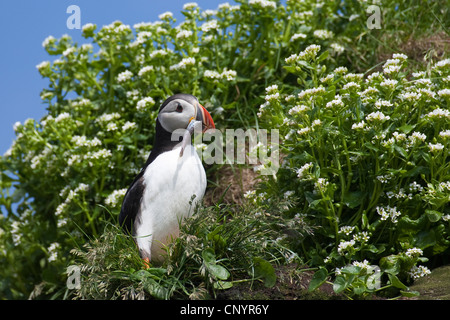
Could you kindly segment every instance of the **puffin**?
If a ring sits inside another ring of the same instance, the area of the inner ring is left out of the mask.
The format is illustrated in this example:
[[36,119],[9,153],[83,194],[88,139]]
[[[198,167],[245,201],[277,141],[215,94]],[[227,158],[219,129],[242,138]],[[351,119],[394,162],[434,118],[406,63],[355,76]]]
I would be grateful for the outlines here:
[[124,197],[119,217],[119,223],[126,233],[130,234],[136,242],[141,257],[148,267],[150,263],[160,263],[164,260],[165,248],[168,243],[179,236],[179,227],[181,222],[192,214],[196,206],[203,198],[207,183],[205,170],[199,157],[194,147],[191,143],[191,137],[194,132],[203,132],[216,127],[210,114],[199,102],[195,96],[183,93],[178,93],[165,100],[160,107],[156,122],[155,136],[153,146],[146,162],[129,187]]

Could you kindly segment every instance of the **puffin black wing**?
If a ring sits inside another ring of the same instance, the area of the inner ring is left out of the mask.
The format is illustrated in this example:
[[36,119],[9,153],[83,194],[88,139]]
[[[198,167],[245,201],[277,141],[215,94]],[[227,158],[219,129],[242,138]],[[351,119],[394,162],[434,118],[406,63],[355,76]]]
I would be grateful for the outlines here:
[[120,213],[119,218],[119,223],[126,232],[130,234],[132,233],[132,226],[138,214],[140,207],[144,191],[143,176],[145,170],[142,170],[136,177],[125,194]]

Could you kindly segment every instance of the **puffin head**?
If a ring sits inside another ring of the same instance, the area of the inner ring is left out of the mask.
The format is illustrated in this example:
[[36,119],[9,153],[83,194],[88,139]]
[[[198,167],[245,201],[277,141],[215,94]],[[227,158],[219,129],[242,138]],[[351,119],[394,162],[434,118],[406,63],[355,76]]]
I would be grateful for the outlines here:
[[188,94],[175,94],[164,101],[160,108],[158,116],[158,120],[164,130],[171,133],[178,129],[190,129],[192,126],[195,120],[202,123],[202,133],[209,129],[214,129],[215,127],[212,117],[206,109],[200,104],[195,96]]

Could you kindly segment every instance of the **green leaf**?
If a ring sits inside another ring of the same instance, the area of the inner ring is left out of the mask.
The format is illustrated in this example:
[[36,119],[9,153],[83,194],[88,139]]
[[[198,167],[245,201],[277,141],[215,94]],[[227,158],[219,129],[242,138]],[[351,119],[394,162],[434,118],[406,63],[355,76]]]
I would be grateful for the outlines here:
[[425,210],[425,212],[427,216],[431,223],[432,222],[436,222],[440,220],[442,215],[441,212],[434,210]]
[[214,251],[212,248],[208,248],[202,251],[202,257],[205,263],[211,264],[215,264],[216,263],[216,259]]
[[395,255],[389,255],[391,256],[387,256],[380,259],[380,268],[384,271],[389,274],[395,275],[399,273],[401,270],[401,265],[399,256]]
[[415,127],[415,125],[410,125],[406,124],[398,128],[398,130],[406,134],[409,134]]
[[220,280],[227,280],[230,275],[229,271],[224,267],[216,264],[216,259],[214,251],[212,248],[208,248],[202,251],[202,257],[206,268],[212,276]]
[[407,297],[415,297],[420,296],[420,293],[417,291],[407,290],[409,291],[400,290],[400,294],[401,292],[402,296]]
[[272,265],[267,261],[261,258],[257,257],[256,256],[253,260],[254,271],[254,275],[256,278],[260,278],[264,280],[264,285],[267,287],[272,287],[275,285],[276,281],[276,276],[275,271]]
[[424,249],[428,247],[433,246],[436,244],[436,237],[435,232],[432,228],[431,230],[424,230],[419,232],[414,238],[414,245],[420,249]]
[[229,278],[230,274],[228,270],[224,267],[216,264],[206,264],[206,266],[209,272],[216,278],[220,280],[226,280]]
[[350,287],[350,286],[353,281],[355,277],[355,275],[346,276],[338,275],[335,280],[333,284],[333,289],[335,293],[339,293]]
[[343,201],[346,206],[352,209],[358,207],[363,203],[364,199],[364,193],[361,191],[356,191],[352,192],[346,192],[348,193],[344,194]]
[[391,283],[393,286],[402,290],[406,290],[409,288],[401,282],[398,278],[398,277],[392,274],[388,274],[389,279]]
[[320,287],[326,280],[328,276],[328,273],[326,269],[324,268],[320,268],[319,270],[315,272],[310,282],[308,289],[308,291],[312,292],[313,291]]
[[161,300],[165,299],[169,296],[169,292],[168,289],[161,285],[156,281],[150,277],[146,277],[142,282],[144,289],[145,290],[151,295],[156,298]]
[[329,56],[329,52],[327,51],[323,52],[317,59],[316,62],[318,63],[324,60]]
[[233,287],[233,282],[229,281],[224,281],[220,280],[216,282],[213,285],[214,288],[219,290],[223,290],[228,289],[232,287]]

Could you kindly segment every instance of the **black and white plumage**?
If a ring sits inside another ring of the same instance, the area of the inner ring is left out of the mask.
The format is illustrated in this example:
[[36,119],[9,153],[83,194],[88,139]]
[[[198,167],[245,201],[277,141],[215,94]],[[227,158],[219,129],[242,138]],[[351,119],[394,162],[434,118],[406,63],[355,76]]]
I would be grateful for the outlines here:
[[[130,186],[124,197],[119,218],[119,222],[127,232],[130,232],[135,239],[142,258],[148,261],[157,262],[162,260],[165,246],[172,238],[178,236],[180,222],[191,214],[197,202],[202,200],[206,187],[206,175],[200,159],[191,143],[191,136],[195,127],[201,124],[203,132],[215,127],[211,116],[204,107],[200,105],[196,97],[188,94],[177,94],[167,99],[161,106],[156,122],[156,133],[153,148],[145,164]],[[178,135],[182,140],[173,138],[172,133],[178,129],[187,129],[183,135]]]

